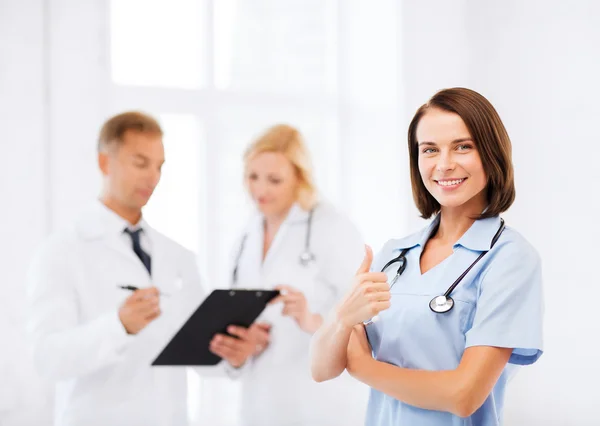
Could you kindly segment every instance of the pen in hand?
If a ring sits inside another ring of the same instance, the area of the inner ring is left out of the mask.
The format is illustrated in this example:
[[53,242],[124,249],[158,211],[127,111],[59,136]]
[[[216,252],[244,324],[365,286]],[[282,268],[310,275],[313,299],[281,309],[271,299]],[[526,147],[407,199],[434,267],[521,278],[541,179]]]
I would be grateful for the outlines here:
[[[118,288],[126,290],[135,291],[140,290],[140,288],[135,286],[129,285],[117,285]],[[170,295],[163,292],[159,292],[159,295],[168,297]]]

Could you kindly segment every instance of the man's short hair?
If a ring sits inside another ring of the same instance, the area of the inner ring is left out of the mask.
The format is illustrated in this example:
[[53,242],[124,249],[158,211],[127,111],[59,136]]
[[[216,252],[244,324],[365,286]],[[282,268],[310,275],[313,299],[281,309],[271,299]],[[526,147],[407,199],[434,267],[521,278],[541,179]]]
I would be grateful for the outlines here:
[[163,132],[157,120],[147,114],[135,111],[129,111],[114,116],[105,122],[100,131],[98,142],[98,151],[104,151],[114,146],[119,147],[123,142],[124,135],[128,131],[133,131],[143,133],[156,135],[162,137]]

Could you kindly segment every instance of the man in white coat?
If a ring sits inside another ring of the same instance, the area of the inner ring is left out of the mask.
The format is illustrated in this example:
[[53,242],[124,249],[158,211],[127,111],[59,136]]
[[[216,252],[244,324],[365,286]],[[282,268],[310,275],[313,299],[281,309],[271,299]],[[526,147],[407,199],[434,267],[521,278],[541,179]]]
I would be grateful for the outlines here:
[[[159,181],[164,157],[161,128],[153,118],[137,112],[128,112],[113,117],[104,124],[98,141],[98,159],[103,178],[101,198],[69,227],[54,234],[40,248],[33,259],[28,279],[28,294],[30,302],[28,325],[33,341],[35,362],[42,375],[56,382],[55,424],[62,426],[80,425],[93,426],[179,426],[187,424],[186,369],[174,367],[151,367],[152,361],[202,300],[204,296],[193,253],[151,228],[142,218],[142,211]],[[227,363],[219,369],[232,371],[243,364],[256,345],[242,328],[236,343],[220,351]]]

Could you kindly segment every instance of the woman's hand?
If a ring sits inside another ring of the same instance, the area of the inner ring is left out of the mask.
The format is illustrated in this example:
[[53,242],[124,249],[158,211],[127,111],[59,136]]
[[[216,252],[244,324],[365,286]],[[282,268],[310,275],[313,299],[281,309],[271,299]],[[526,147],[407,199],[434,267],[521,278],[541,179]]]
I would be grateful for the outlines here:
[[355,326],[352,331],[348,345],[347,354],[347,364],[346,369],[352,376],[364,362],[365,360],[372,359],[372,349],[368,341],[364,325],[360,324]]
[[284,306],[282,311],[282,315],[289,316],[294,319],[300,328],[307,333],[313,334],[322,323],[322,319],[320,315],[311,313],[308,308],[308,304],[305,295],[301,292],[294,288],[286,285],[279,285],[274,288],[282,293],[271,302],[273,304],[282,302]]
[[351,291],[347,294],[337,307],[337,319],[346,327],[351,327],[364,322],[372,318],[384,310],[390,308],[390,301],[391,297],[386,273],[369,272],[373,258],[373,254],[370,246],[366,246],[366,252],[365,257],[361,265],[356,274]]

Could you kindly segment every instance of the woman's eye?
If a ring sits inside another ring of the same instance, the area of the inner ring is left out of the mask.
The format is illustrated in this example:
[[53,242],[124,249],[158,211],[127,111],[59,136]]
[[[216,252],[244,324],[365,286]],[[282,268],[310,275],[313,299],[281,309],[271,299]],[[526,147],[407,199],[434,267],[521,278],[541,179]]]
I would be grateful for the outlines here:
[[467,150],[472,149],[472,145],[468,144],[461,144],[463,145],[458,145],[458,147],[457,147],[459,151],[463,151]]
[[427,148],[423,149],[422,153],[427,154],[429,154],[435,152],[435,149],[433,148]]

